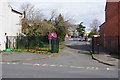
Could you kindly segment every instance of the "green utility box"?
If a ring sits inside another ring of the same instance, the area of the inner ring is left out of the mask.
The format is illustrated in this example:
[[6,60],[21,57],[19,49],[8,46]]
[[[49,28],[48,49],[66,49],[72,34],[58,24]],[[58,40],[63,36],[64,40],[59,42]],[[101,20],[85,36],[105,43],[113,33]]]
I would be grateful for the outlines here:
[[59,51],[59,43],[58,39],[52,38],[51,43],[51,52],[54,53],[58,53]]

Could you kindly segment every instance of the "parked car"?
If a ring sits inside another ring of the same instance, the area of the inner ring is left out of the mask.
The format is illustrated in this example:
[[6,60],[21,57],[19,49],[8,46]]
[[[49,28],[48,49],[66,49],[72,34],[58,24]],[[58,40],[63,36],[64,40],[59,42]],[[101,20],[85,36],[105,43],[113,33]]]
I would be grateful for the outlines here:
[[87,41],[90,42],[92,41],[92,38],[87,38]]
[[73,41],[74,39],[73,38],[69,38],[69,41]]

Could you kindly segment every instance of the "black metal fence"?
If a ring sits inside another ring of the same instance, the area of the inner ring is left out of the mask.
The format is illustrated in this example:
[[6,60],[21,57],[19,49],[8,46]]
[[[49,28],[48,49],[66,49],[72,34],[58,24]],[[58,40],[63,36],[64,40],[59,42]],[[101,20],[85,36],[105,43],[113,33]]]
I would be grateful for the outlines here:
[[29,49],[42,48],[49,48],[49,41],[47,36],[7,36],[6,44],[6,48],[15,49]]
[[103,37],[99,36],[101,37],[93,37],[92,40],[92,49],[93,53],[94,51],[98,51],[96,52],[99,53],[99,48],[103,48],[101,49],[108,52],[111,54],[116,54],[120,53],[120,41],[119,43],[120,39],[119,41],[119,36],[109,36]]

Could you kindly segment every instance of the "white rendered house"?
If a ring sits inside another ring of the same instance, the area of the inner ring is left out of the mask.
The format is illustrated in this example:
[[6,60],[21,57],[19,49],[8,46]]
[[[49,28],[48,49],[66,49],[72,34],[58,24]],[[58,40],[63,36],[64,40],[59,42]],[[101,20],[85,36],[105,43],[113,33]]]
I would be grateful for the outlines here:
[[0,2],[0,50],[5,50],[6,48],[6,36],[17,36],[20,32],[21,34],[21,30],[22,24],[21,26],[22,13],[19,12],[13,9],[8,3],[9,2]]

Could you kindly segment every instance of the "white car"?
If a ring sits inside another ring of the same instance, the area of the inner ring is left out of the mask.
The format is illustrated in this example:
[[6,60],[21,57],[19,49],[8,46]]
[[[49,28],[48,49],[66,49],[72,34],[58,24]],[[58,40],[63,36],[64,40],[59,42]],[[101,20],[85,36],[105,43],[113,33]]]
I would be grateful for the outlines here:
[[92,41],[92,38],[88,38],[87,41],[90,42]]

